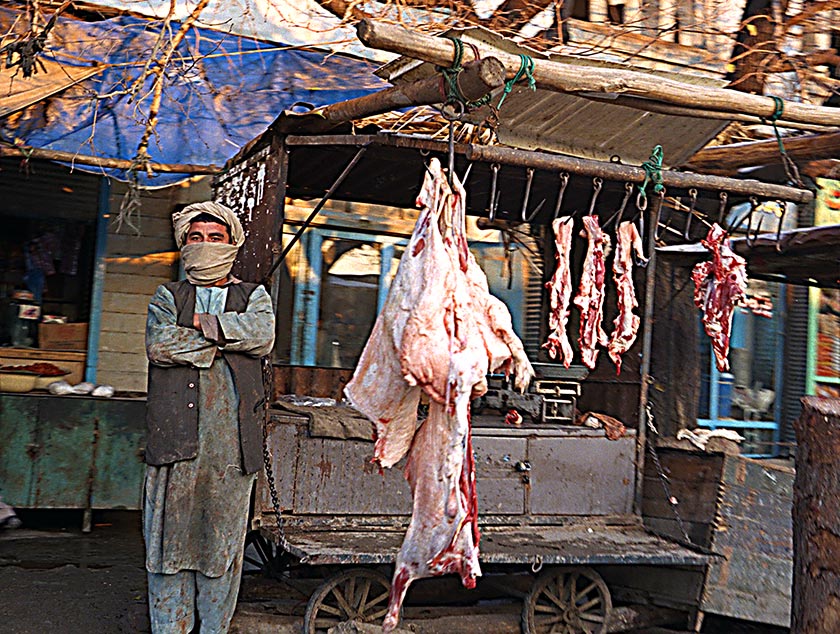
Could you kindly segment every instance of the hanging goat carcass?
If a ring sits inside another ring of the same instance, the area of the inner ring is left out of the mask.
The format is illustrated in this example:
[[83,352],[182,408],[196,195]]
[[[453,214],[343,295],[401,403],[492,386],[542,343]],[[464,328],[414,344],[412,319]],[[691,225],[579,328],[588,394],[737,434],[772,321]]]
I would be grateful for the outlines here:
[[[521,342],[513,331],[510,315],[504,304],[489,294],[486,278],[468,249],[465,224],[465,192],[453,174],[451,188],[437,159],[432,158],[417,203],[422,209],[385,303],[345,392],[351,403],[375,423],[377,435],[374,456],[381,466],[390,467],[408,453],[405,472],[414,497],[412,518],[396,562],[384,632],[397,626],[402,600],[413,579],[457,572],[466,587],[474,587],[479,572],[478,551],[477,503],[470,426],[470,401],[487,391],[486,374],[500,372],[514,376],[515,386],[524,391],[534,374]],[[417,409],[422,391],[430,397],[429,417],[418,422]]]

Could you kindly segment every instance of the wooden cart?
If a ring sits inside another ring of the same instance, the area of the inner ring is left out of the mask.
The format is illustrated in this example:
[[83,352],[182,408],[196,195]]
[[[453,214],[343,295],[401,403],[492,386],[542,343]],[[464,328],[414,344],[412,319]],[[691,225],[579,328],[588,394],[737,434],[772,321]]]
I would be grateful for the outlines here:
[[[516,428],[504,424],[505,409],[492,404],[473,418],[483,576],[471,600],[448,587],[437,592],[457,603],[498,600],[501,593],[522,599],[522,631],[543,632],[559,624],[569,632],[627,631],[646,624],[693,627],[701,596],[707,555],[646,530],[642,515],[652,332],[655,264],[637,274],[637,288],[643,319],[638,342],[625,357],[620,380],[606,362],[577,385],[572,406],[554,403],[549,412]],[[304,234],[328,198],[412,209],[429,155],[437,155],[463,175],[469,165],[467,212],[499,227],[529,226],[531,235],[542,235],[556,214],[591,209],[607,219],[645,178],[644,170],[626,165],[505,148],[456,144],[449,158],[444,141],[397,135],[288,135],[288,121],[280,121],[231,160],[215,184],[215,199],[239,209],[247,202],[248,252],[234,273],[245,279],[270,279],[280,250],[275,237],[282,232],[289,199],[321,199],[306,219],[295,217],[297,236]],[[346,620],[378,621],[384,615],[390,572],[411,512],[411,492],[398,467],[381,474],[371,461],[374,445],[368,440],[325,437],[312,432],[311,417],[273,410],[267,431],[267,451],[278,490],[282,521],[278,524],[265,480],[260,480],[253,523],[259,532],[265,564],[275,566],[279,555],[324,573],[325,581],[310,597],[306,613],[306,633],[322,632]],[[541,286],[551,274],[554,255],[550,239],[535,241],[541,271],[519,309],[525,316],[523,341],[532,361],[547,361],[539,352],[546,335],[547,300]],[[274,398],[291,393],[340,399],[348,369],[300,367],[309,363],[274,367]],[[304,287],[300,304],[290,302],[289,270],[272,279],[281,333],[315,328],[319,318],[316,292]],[[719,192],[728,192],[731,199],[752,194],[754,185],[730,179],[668,172],[672,190],[701,189],[697,207],[717,216]],[[574,410],[603,412],[622,421],[628,429],[619,440],[608,440],[602,431],[573,426]],[[534,382],[529,398],[559,401],[564,389],[545,362],[546,393]],[[766,196],[801,201],[807,194],[791,188],[762,184]],[[649,209],[628,210],[628,218],[644,216],[646,226],[656,225],[661,197],[654,197]],[[310,263],[323,252],[317,241],[304,252]],[[345,212],[332,210],[323,232]],[[406,599],[409,608],[420,593],[415,584]],[[648,254],[655,240],[647,231]]]

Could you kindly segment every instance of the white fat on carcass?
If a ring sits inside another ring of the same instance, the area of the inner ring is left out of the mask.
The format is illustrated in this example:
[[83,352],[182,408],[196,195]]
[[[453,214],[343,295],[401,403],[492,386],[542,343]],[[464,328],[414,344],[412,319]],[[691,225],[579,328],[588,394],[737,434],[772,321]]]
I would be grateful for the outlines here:
[[[458,573],[466,587],[473,587],[480,572],[478,556],[477,501],[469,419],[469,401],[487,391],[486,374],[497,372],[512,374],[515,386],[524,391],[534,374],[518,336],[513,332],[510,314],[504,304],[489,294],[486,277],[467,247],[465,221],[465,192],[456,177],[450,186],[437,159],[432,158],[417,201],[422,210],[383,307],[345,393],[351,404],[374,422],[377,434],[373,457],[384,467],[390,467],[408,453],[406,472],[413,494],[413,515],[397,560],[388,611],[382,630],[389,631],[396,627],[404,595],[413,579],[448,573]],[[429,417],[418,423],[417,408],[421,390],[430,396]]]

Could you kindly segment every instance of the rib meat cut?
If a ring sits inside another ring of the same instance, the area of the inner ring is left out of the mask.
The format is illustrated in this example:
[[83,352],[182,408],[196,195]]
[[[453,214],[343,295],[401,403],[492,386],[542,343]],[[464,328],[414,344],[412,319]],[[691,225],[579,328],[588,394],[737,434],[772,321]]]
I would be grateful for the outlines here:
[[[518,336],[513,331],[510,315],[505,305],[489,294],[486,278],[468,249],[465,225],[465,192],[455,177],[451,189],[437,158],[431,160],[416,204],[422,209],[386,300],[345,392],[350,403],[374,422],[377,431],[373,457],[383,467],[390,467],[408,453],[405,473],[413,493],[413,515],[397,560],[383,632],[392,631],[398,623],[401,606],[410,582],[418,578],[456,572],[466,587],[474,587],[479,572],[478,549],[477,502],[469,416],[470,401],[487,391],[486,374],[497,372],[514,375],[514,384],[524,391],[534,374]],[[418,421],[417,406],[422,391],[430,397],[429,415],[424,421]]]
[[695,284],[694,299],[695,305],[703,311],[703,320],[705,332],[711,339],[717,367],[720,372],[727,372],[729,368],[728,355],[734,307],[745,301],[747,284],[746,261],[732,251],[725,230],[716,223],[710,229],[702,244],[712,255],[712,261],[697,263],[692,272],[692,278]]
[[580,310],[580,318],[579,345],[583,363],[590,369],[594,369],[598,354],[597,345],[608,346],[609,340],[602,327],[605,278],[605,252],[610,244],[610,237],[601,230],[597,216],[591,215],[583,217],[584,228],[588,241],[588,248],[585,260],[578,294],[573,301]]
[[633,312],[638,307],[632,275],[634,260],[644,261],[642,239],[634,223],[625,221],[620,224],[617,231],[617,241],[613,264],[613,275],[616,285],[619,311],[614,323],[614,328],[608,344],[608,354],[615,364],[619,376],[621,371],[622,356],[635,342],[640,324],[640,317]]
[[567,334],[567,328],[570,312],[569,307],[572,291],[572,285],[570,265],[573,225],[573,219],[567,216],[555,219],[552,223],[552,228],[555,238],[557,266],[551,279],[546,284],[549,294],[550,303],[549,322],[550,332],[546,341],[542,347],[547,348],[549,356],[553,359],[557,358],[559,350],[561,360],[567,369],[573,360],[573,350]]

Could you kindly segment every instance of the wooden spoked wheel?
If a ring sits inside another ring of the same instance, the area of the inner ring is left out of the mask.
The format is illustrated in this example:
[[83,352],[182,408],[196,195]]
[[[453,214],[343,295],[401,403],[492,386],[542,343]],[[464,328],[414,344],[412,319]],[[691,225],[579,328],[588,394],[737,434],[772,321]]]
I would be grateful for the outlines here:
[[592,569],[584,567],[558,568],[545,571],[536,579],[523,605],[522,626],[524,634],[606,634],[612,605],[609,590],[600,575]]
[[390,583],[389,579],[377,571],[363,568],[356,568],[337,573],[325,581],[311,596],[307,606],[304,621],[304,634],[325,634],[331,628],[344,622],[353,621],[364,623],[378,623],[383,619],[387,611]]

